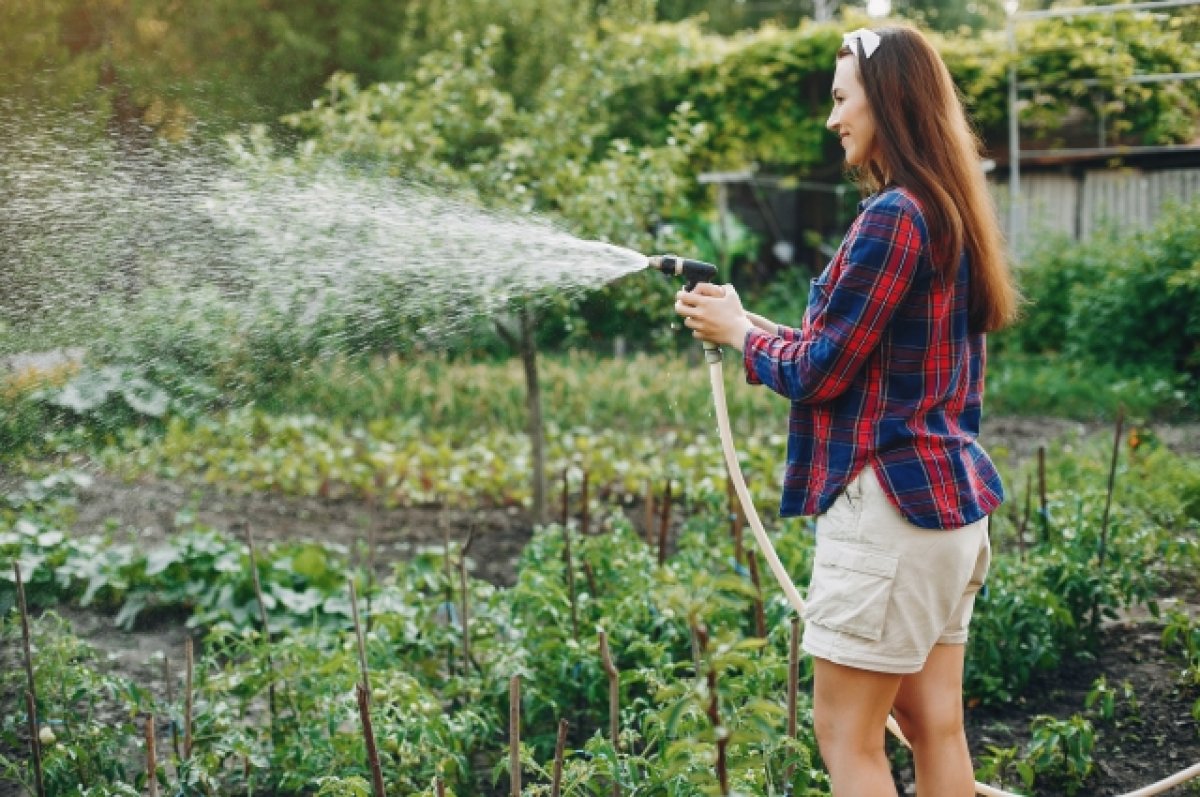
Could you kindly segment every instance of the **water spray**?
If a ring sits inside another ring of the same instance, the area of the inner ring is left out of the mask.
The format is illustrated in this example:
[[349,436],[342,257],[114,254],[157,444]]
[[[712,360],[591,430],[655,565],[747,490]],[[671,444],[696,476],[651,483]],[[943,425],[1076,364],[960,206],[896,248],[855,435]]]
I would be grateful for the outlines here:
[[[705,360],[709,365],[710,382],[724,459],[741,506],[761,551],[789,602],[798,615],[803,615],[804,601],[779,558],[764,528],[749,494],[733,443],[724,388],[721,350],[717,344],[704,341]],[[701,282],[711,282],[718,272],[714,265],[701,261],[687,259],[674,255],[656,255],[648,258],[648,267],[657,269],[670,276],[682,277],[686,283],[686,290],[691,291]],[[1189,780],[1200,776],[1200,762],[1171,776],[1143,788],[1126,794],[1121,797],[1151,797]],[[975,782],[975,794],[987,797],[1018,797],[1022,796],[989,785]],[[889,731],[907,747],[912,748],[895,719],[889,714],[886,725]]]

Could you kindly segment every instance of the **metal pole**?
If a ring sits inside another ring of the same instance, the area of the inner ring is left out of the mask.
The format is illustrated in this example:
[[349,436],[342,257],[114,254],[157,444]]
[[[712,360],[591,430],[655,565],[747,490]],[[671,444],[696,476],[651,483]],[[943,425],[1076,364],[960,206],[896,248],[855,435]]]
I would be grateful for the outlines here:
[[1008,13],[1006,24],[1010,56],[1008,88],[1009,158],[1010,162],[1009,181],[1010,204],[1009,211],[1009,236],[1010,250],[1015,254],[1018,249],[1021,229],[1020,199],[1020,154],[1019,147],[1017,73],[1018,50],[1015,29],[1015,13]]

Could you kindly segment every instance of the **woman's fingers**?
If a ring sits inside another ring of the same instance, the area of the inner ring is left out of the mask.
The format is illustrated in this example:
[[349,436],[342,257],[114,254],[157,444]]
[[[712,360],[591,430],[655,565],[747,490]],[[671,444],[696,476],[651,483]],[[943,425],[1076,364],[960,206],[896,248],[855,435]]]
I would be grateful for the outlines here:
[[722,298],[725,294],[724,287],[710,283],[700,283],[693,289],[693,293],[714,298]]

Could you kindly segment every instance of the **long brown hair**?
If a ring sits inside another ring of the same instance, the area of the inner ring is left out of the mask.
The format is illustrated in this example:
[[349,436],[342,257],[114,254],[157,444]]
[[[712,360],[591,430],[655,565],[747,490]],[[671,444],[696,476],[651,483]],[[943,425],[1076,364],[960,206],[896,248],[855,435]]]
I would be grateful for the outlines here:
[[858,175],[865,188],[874,192],[890,182],[913,192],[922,208],[929,234],[934,264],[944,277],[953,279],[964,247],[968,255],[971,269],[969,308],[970,328],[977,333],[1000,329],[1015,320],[1020,299],[1009,268],[1006,248],[980,162],[980,142],[966,116],[960,96],[941,57],[920,32],[904,25],[875,28],[882,41],[868,59],[857,42],[854,50],[842,47],[837,58],[853,55],[877,131],[873,154]]

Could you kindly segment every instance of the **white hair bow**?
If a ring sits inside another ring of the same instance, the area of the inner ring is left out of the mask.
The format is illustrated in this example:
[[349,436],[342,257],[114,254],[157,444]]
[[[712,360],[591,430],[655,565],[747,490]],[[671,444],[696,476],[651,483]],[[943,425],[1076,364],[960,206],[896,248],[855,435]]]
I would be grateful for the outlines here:
[[861,43],[863,52],[866,58],[870,58],[879,46],[881,42],[881,37],[875,32],[869,29],[861,28],[849,33],[844,34],[842,43],[844,47],[849,48],[856,56],[858,51],[854,48],[853,44],[856,39]]

